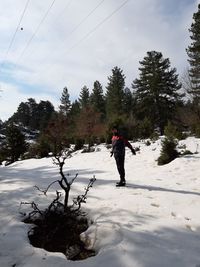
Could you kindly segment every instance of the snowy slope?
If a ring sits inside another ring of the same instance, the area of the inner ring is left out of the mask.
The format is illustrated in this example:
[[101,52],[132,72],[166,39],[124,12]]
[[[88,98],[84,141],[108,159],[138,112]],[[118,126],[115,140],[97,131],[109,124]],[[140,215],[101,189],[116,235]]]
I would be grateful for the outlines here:
[[71,198],[82,192],[89,179],[95,175],[97,179],[93,187],[89,192],[87,204],[82,208],[86,209],[93,223],[86,232],[82,234],[82,238],[87,244],[89,248],[93,248],[98,252],[97,256],[78,262],[67,261],[64,255],[60,253],[51,253],[44,250],[32,247],[29,243],[27,236],[27,232],[30,227],[20,221],[19,211],[29,210],[28,206],[20,208],[20,201],[33,201],[41,203],[40,208],[45,207],[54,195],[56,184],[46,198],[33,188],[34,185],[44,188],[59,177],[58,171],[51,158],[26,160],[17,162],[9,166],[0,168],[0,266],[5,267],[34,267],[38,266],[45,267],[69,267],[73,266],[90,267],[100,267],[104,266],[121,267],[200,267],[200,154],[200,140],[191,137],[179,143],[184,144],[190,151],[199,153],[178,158],[165,166],[158,166],[156,160],[160,154],[160,140],[147,146],[143,143],[134,143],[133,146],[140,146],[140,150],[135,157],[127,148],[125,164],[127,184],[127,188],[115,188],[115,182],[119,179],[114,159],[110,157],[109,151],[104,145],[100,145],[95,153],[74,153],[73,157],[66,161],[65,170],[72,177],[78,172],[78,177],[72,187]]

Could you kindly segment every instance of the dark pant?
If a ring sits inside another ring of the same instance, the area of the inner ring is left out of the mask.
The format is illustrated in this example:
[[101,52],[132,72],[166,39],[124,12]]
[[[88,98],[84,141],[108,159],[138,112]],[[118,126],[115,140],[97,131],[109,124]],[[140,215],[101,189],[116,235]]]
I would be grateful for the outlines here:
[[116,162],[117,167],[120,177],[120,181],[123,182],[125,181],[125,172],[124,165],[125,155],[123,154],[114,154],[114,155]]

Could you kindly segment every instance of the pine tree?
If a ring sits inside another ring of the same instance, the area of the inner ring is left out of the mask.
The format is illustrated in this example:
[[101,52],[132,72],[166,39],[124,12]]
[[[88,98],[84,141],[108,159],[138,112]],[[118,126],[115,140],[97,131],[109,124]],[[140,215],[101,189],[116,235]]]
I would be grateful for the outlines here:
[[13,117],[14,121],[20,123],[24,126],[28,126],[30,121],[30,111],[29,107],[27,103],[21,102],[19,105],[16,113],[14,113]]
[[64,87],[61,98],[60,99],[61,103],[59,107],[60,112],[64,115],[67,116],[71,108],[71,102],[69,98],[70,96],[68,92],[68,91],[67,87]]
[[7,126],[6,131],[5,151],[5,153],[8,159],[9,158],[11,163],[15,161],[25,152],[27,148],[24,134],[13,124]]
[[80,105],[80,107],[81,109],[85,108],[89,105],[89,101],[90,97],[89,90],[87,86],[84,86],[81,90],[79,97],[79,100],[78,98]]
[[18,107],[16,112],[8,119],[9,123],[12,123],[21,124],[24,126],[29,127],[32,129],[39,129],[38,124],[39,117],[37,113],[38,105],[35,100],[36,99],[30,98],[29,98],[27,102],[21,102]]
[[70,118],[75,118],[79,115],[80,111],[80,105],[78,101],[76,100],[72,103],[70,112],[69,115],[70,113]]
[[133,103],[133,99],[131,91],[127,86],[124,91],[124,95],[123,102],[124,112],[126,115],[130,115],[132,112]]
[[33,130],[42,130],[46,127],[48,122],[51,117],[55,112],[54,107],[48,100],[46,101],[41,100],[39,104],[36,103],[35,99],[31,98],[29,98],[27,102],[21,102],[17,110],[13,115],[13,116],[9,118],[9,122],[19,124],[28,127]]
[[123,114],[123,105],[124,95],[125,79],[125,75],[124,75],[122,70],[118,67],[114,67],[112,70],[112,75],[108,77],[108,84],[106,88],[107,89],[106,94],[106,114],[109,121],[110,119],[110,121],[118,117]]
[[29,127],[32,129],[37,129],[38,131],[39,127],[39,120],[38,109],[38,105],[35,100],[36,99],[30,98],[29,97],[28,102],[26,102],[29,107],[30,115]]
[[[68,135],[73,139],[76,132],[76,124],[77,124],[76,122],[79,117],[81,109],[80,106],[80,102],[79,104],[78,100],[75,100],[72,104],[70,111],[68,115],[69,123]],[[74,142],[73,140],[71,141]]]
[[190,66],[189,73],[191,84],[191,88],[190,92],[193,97],[194,101],[196,101],[200,106],[200,3],[198,6],[198,10],[197,12],[193,14],[193,24],[192,22],[191,27],[189,30],[191,34],[190,39],[191,37],[192,42],[190,46],[188,46],[187,52],[189,59],[188,59]]
[[161,146],[162,144],[161,151],[159,158],[157,159],[158,163],[158,165],[162,165],[167,164],[179,156],[179,154],[176,148],[177,146],[177,142],[175,138],[171,137],[165,137],[162,141]]
[[92,92],[90,96],[90,102],[92,106],[95,111],[101,113],[103,115],[105,115],[105,98],[104,98],[102,86],[99,81],[95,81],[94,84],[94,88],[93,86]]
[[39,119],[38,118],[39,129],[42,130],[45,128],[46,128],[47,125],[52,116],[55,112],[54,107],[51,102],[47,100],[48,101],[45,101],[41,100],[38,105],[37,110],[37,112]]
[[140,120],[146,117],[150,120],[155,129],[157,126],[160,130],[160,133],[163,134],[165,125],[167,124],[167,121],[173,118],[175,114],[177,104],[181,101],[183,95],[180,94],[179,89],[182,87],[178,80],[178,76],[175,68],[170,68],[170,62],[168,58],[166,59],[163,58],[162,53],[154,51],[150,51],[152,52],[147,52],[147,56],[139,63],[141,64],[139,78],[134,80],[132,86],[134,90],[134,97],[136,101],[137,109],[137,115]]

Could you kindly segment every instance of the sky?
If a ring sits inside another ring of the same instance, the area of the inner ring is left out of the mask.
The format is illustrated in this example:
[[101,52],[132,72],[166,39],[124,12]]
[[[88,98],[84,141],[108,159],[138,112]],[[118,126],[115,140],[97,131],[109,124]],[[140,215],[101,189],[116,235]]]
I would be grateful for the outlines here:
[[72,199],[83,193],[88,181],[95,175],[96,181],[88,193],[86,203],[81,206],[87,214],[91,222],[88,229],[80,236],[88,249],[96,250],[96,256],[80,261],[75,262],[67,260],[64,254],[49,252],[43,249],[33,247],[29,242],[27,235],[32,226],[22,222],[23,217],[19,214],[33,211],[29,205],[20,205],[21,202],[35,202],[40,210],[44,210],[55,197],[56,190],[62,191],[56,182],[51,186],[46,196],[34,189],[35,184],[43,191],[47,186],[60,178],[58,166],[53,163],[52,158],[32,159],[16,162],[7,166],[0,166],[0,266],[5,267],[76,267],[100,267],[104,266],[117,267],[200,267],[199,253],[200,249],[200,170],[199,166],[200,158],[200,139],[189,137],[179,141],[179,153],[184,146],[194,154],[182,156],[163,166],[158,166],[156,161],[160,154],[161,144],[161,139],[154,142],[150,141],[149,147],[143,141],[132,143],[134,148],[141,148],[133,156],[130,150],[126,148],[125,166],[127,186],[122,188],[116,188],[115,184],[119,179],[114,158],[110,156],[110,150],[103,144],[97,146],[95,152],[89,153],[74,152],[71,158],[66,160],[63,170],[66,176],[70,180],[78,173],[77,178],[71,186],[69,204],[72,204]]
[[191,42],[188,30],[191,26],[193,13],[197,11],[198,0],[193,0],[83,0],[46,0],[42,1],[36,0],[0,0],[0,119],[4,121],[13,115],[20,103],[25,101],[29,98],[33,98],[38,102],[42,100],[50,100],[57,110],[63,90],[67,86],[72,101],[78,98],[81,89],[86,85],[91,92],[94,83],[97,79],[102,85],[105,93],[108,78],[112,73],[112,69],[116,66],[120,67],[126,77],[126,86],[130,88],[133,80],[138,77],[139,61],[143,60],[147,52],[154,50],[162,53],[164,58],[170,58],[171,66],[176,68],[181,78],[187,67],[187,55],[185,50]]

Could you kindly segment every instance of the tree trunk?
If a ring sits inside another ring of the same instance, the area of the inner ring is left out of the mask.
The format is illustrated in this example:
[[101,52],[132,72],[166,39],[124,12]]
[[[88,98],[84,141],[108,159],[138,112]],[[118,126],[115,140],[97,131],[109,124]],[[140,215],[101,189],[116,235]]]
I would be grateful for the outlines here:
[[65,188],[64,192],[65,190],[64,204],[64,211],[66,212],[68,208],[68,201],[69,197],[70,185],[69,185]]

